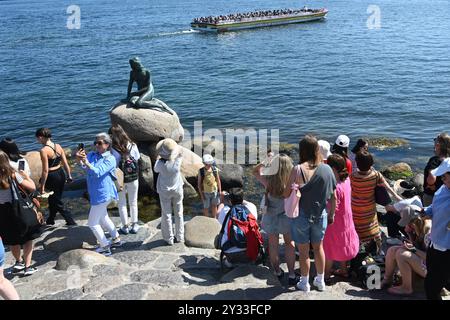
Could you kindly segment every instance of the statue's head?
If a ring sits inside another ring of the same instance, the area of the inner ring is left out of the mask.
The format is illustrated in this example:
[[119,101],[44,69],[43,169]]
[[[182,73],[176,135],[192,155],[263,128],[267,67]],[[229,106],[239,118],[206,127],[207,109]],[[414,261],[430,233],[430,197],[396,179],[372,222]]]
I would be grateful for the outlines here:
[[144,68],[139,58],[137,57],[133,57],[133,58],[129,60],[130,65],[133,70],[142,70]]

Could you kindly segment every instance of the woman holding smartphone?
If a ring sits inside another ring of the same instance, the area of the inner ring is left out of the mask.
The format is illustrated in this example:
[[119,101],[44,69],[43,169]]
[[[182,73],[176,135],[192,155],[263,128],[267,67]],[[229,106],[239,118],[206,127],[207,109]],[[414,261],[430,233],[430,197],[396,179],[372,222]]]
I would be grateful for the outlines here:
[[[61,199],[63,192],[67,173],[67,181],[72,182],[71,170],[65,155],[65,153],[61,146],[51,141],[51,131],[47,128],[41,128],[36,131],[36,138],[39,143],[43,145],[40,153],[42,164],[42,172],[40,182],[39,190],[41,194],[45,193],[45,190],[54,192],[48,199],[49,207],[49,216],[46,221],[46,225],[54,225],[57,211],[63,216],[68,226],[77,225],[69,211],[64,209],[64,205]],[[64,173],[63,166],[65,170]]]
[[14,140],[11,138],[7,137],[0,142],[0,149],[7,154],[10,160],[10,165],[17,171],[21,170],[25,171],[27,175],[31,176],[31,171],[29,165],[27,161],[23,156]]

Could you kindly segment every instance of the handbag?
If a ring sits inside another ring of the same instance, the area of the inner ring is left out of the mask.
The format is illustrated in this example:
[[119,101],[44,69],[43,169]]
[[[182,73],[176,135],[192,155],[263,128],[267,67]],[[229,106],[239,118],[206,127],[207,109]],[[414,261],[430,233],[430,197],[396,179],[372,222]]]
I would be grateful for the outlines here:
[[[294,218],[298,217],[299,213],[299,202],[301,197],[300,188],[299,184],[298,184],[294,182],[291,186],[291,192],[289,197],[285,199],[284,204],[285,211],[286,215],[290,218]],[[303,181],[305,181],[305,178],[301,169],[300,165],[299,164],[299,169],[297,169],[296,180],[295,178],[296,182],[299,176],[298,172],[300,171],[303,178]]]
[[115,174],[114,176],[111,172],[110,174],[116,188],[118,192],[121,192],[124,188],[124,177],[123,172],[120,168],[116,168],[115,170]]
[[39,211],[40,207],[40,204],[38,200],[23,189],[14,179],[10,179],[10,186],[12,197],[12,204],[13,210],[19,224],[20,236],[23,236],[29,232],[34,231],[40,228],[44,223],[44,218],[43,214]]
[[[385,206],[391,203],[392,201],[387,190],[384,186],[379,186],[378,184],[375,188],[375,202],[380,205]],[[377,184],[381,179],[381,178],[378,172],[377,173]]]

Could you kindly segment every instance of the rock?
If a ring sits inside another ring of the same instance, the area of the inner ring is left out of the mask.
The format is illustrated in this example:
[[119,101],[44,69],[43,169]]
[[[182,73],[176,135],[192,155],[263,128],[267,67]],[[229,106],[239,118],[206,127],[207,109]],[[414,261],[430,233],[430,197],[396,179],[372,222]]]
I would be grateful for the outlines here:
[[57,270],[68,270],[68,268],[74,266],[81,268],[81,269],[90,268],[95,264],[108,264],[109,259],[101,254],[92,251],[81,249],[76,249],[64,253],[59,256],[56,267]]
[[140,270],[131,274],[130,277],[133,282],[144,283],[156,285],[163,287],[179,286],[183,286],[187,285],[181,272],[175,272],[171,270]]
[[47,235],[43,240],[43,245],[45,249],[58,253],[63,253],[71,250],[78,249],[82,248],[84,242],[91,244],[89,245],[94,245],[98,242],[89,227],[85,226],[77,226],[68,228],[65,227],[59,228]]
[[199,169],[203,167],[204,166],[202,160],[202,158],[195,153],[186,148],[182,146],[180,146],[181,150],[182,150],[183,158],[181,169],[182,174],[183,174],[190,183],[195,186],[197,185],[197,178]]
[[156,260],[156,259],[162,254],[158,253],[139,250],[137,251],[126,251],[122,252],[112,255],[112,259],[113,258],[121,262],[129,265],[135,267],[141,268],[147,265],[153,264]]
[[[112,124],[120,124],[127,133],[131,139],[135,141],[156,142],[163,138],[171,138],[177,142],[182,141],[184,136],[184,130],[180,123],[179,119],[176,113],[172,115],[166,112],[162,112],[155,109],[141,109],[133,108],[128,105],[118,103],[110,113],[111,121]],[[157,99],[153,99],[158,103],[167,107],[165,103]]]
[[418,192],[422,193],[424,190],[424,185],[423,187],[424,179],[424,175],[421,173],[417,174],[416,174],[413,179],[413,182],[416,187],[418,191]]
[[72,191],[83,190],[87,190],[87,185],[86,178],[82,178],[80,179],[75,180],[71,183],[66,183],[64,187],[64,191]]
[[219,170],[220,177],[222,186],[222,190],[228,190],[232,188],[239,187],[243,187],[243,181],[244,171],[242,166],[237,164],[219,164],[217,166]]
[[82,290],[78,289],[70,289],[51,295],[47,295],[43,297],[39,298],[39,300],[75,300],[83,296],[83,294]]
[[31,177],[35,184],[39,184],[39,180],[41,176],[42,170],[42,164],[40,156],[40,153],[37,151],[31,151],[26,153],[24,157],[28,163],[30,168],[31,173]]
[[151,158],[151,162],[153,165],[156,161],[157,155],[156,148],[157,142],[137,142],[138,148],[141,154],[144,154]]
[[126,284],[122,286],[113,289],[105,293],[102,297],[108,300],[141,300],[146,295],[149,290],[148,285],[142,284],[138,284],[132,283],[134,284]]
[[139,193],[142,194],[146,194],[157,191],[156,190],[154,181],[154,176],[152,166],[152,161],[150,157],[146,154],[141,152],[141,156],[139,160]]
[[261,285],[278,286],[282,286],[278,279],[269,268],[261,265],[256,265],[248,263],[249,264],[244,264],[238,265],[229,272],[224,275],[220,280],[222,282],[233,282],[248,286],[251,285]]
[[199,197],[197,192],[195,188],[188,182],[184,176],[182,177],[183,179],[184,184],[183,186],[183,190],[184,196],[183,194],[184,199],[194,199]]
[[214,249],[214,240],[217,234],[220,232],[221,226],[217,219],[212,218],[203,216],[196,216],[185,224],[185,243],[187,246],[203,248],[209,248]]
[[411,167],[406,163],[400,162],[402,163],[397,163],[393,165],[388,167],[382,171],[382,174],[387,178],[391,180],[405,179],[409,178],[413,176],[413,173]]

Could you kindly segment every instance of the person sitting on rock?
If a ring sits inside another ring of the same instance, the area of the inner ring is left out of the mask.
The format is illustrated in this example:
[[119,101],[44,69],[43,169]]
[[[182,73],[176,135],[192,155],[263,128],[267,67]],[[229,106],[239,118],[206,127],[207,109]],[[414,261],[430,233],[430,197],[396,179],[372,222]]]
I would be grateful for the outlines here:
[[[129,61],[131,68],[126,101],[131,103],[134,107],[139,108],[160,109],[160,111],[166,112],[170,114],[174,114],[162,105],[157,103],[157,101],[152,101],[154,96],[154,88],[151,80],[151,76],[150,71],[145,68],[138,57],[131,58]],[[137,82],[138,91],[134,92],[131,92],[134,82]]]
[[[244,200],[244,192],[242,188],[231,188],[229,194],[225,196],[224,203],[221,203],[218,208],[218,221],[220,224],[222,226],[227,215],[233,206],[244,206],[248,210],[250,215],[252,215],[257,221],[257,210],[256,206],[252,203],[248,201]],[[247,263],[251,261],[247,255],[246,248],[232,247],[224,251],[225,258],[223,259],[225,267],[232,268],[234,263]],[[221,248],[228,240],[228,236],[227,232],[224,232],[221,243]],[[228,222],[225,224],[228,225]]]
[[211,208],[211,216],[216,219],[217,215],[217,207],[220,202],[220,196],[222,192],[221,182],[217,167],[215,164],[214,159],[210,154],[204,154],[203,159],[204,167],[199,169],[198,180],[198,188],[203,204],[203,212],[204,216],[209,216],[209,208]]
[[420,217],[421,208],[414,205],[411,205],[404,208],[401,212],[401,218],[398,224],[406,229],[409,235],[409,240],[404,241],[403,245],[397,246],[393,246],[388,249],[386,256],[385,264],[386,268],[384,278],[381,285],[383,289],[392,286],[394,271],[398,268],[400,272],[402,280],[402,284],[388,289],[388,293],[399,295],[409,295],[413,293],[412,278],[414,273],[425,279],[427,273],[426,260],[426,251],[430,241],[431,224],[431,220],[425,220]]

